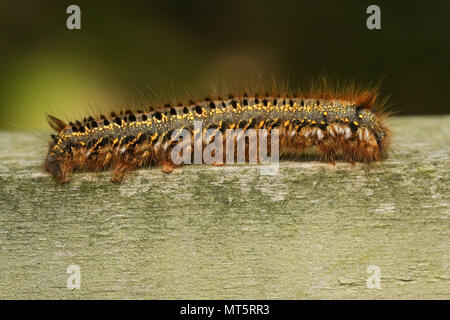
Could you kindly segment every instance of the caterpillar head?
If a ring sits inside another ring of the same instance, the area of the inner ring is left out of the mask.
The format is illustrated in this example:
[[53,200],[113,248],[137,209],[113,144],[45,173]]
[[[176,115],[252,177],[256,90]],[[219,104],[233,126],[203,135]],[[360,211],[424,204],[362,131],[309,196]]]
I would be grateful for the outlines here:
[[[63,151],[61,147],[61,141],[59,134],[57,135],[52,134],[49,143],[49,150],[47,156],[45,160],[44,165],[45,170],[51,174],[58,182],[63,183],[68,181],[67,173],[68,173],[67,167],[64,163],[63,158]],[[63,131],[67,126],[65,122],[57,118],[47,114],[47,119],[50,125],[55,131],[59,133]]]
[[63,183],[68,182],[68,174],[69,170],[64,159],[63,153],[58,143],[54,138],[49,144],[49,150],[45,160],[44,165],[45,170],[51,174],[59,183]]

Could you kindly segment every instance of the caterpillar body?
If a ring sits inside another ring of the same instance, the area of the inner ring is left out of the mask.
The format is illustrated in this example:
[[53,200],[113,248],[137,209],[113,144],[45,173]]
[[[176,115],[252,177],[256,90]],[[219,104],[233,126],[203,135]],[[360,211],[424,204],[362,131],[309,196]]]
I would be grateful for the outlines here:
[[370,90],[341,94],[318,92],[307,95],[277,94],[228,96],[225,100],[219,97],[214,99],[208,98],[198,102],[181,103],[176,106],[167,105],[148,112],[138,110],[134,112],[128,110],[96,118],[90,117],[83,120],[67,123],[53,116],[48,115],[48,123],[58,133],[51,136],[48,153],[44,165],[45,169],[60,183],[69,181],[71,173],[76,170],[87,170],[91,171],[112,170],[111,182],[120,182],[127,172],[143,167],[159,164],[164,172],[171,172],[175,166],[171,160],[170,153],[175,143],[172,139],[174,131],[182,129],[194,131],[194,121],[200,121],[204,130],[212,128],[224,133],[227,129],[267,129],[270,135],[270,129],[279,129],[280,155],[293,154],[300,157],[307,152],[315,151],[324,161],[333,162],[338,159],[349,162],[364,162],[369,163],[383,159],[388,155],[389,141],[389,131],[384,122],[386,116],[375,88]]

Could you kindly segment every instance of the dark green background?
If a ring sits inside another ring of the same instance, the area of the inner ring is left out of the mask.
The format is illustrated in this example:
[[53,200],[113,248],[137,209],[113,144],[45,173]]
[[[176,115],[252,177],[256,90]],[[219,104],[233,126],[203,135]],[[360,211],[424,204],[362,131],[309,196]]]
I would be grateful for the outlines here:
[[[390,100],[399,114],[438,114],[449,113],[447,93],[450,66],[449,21],[450,1],[275,1],[271,2],[234,0],[221,2],[211,1],[100,1],[2,1],[0,5],[0,129],[22,129],[46,127],[44,117],[46,112],[54,112],[60,115],[70,114],[100,101],[104,104],[118,91],[135,93],[168,88],[201,88],[218,79],[228,82],[235,82],[240,78],[273,71],[295,83],[321,74],[348,79],[356,77],[361,82],[376,81],[383,77],[382,92],[391,96]],[[80,4],[82,29],[78,31],[69,31],[66,27],[66,7],[71,4]],[[382,29],[371,31],[366,28],[366,7],[374,3],[381,7]]]

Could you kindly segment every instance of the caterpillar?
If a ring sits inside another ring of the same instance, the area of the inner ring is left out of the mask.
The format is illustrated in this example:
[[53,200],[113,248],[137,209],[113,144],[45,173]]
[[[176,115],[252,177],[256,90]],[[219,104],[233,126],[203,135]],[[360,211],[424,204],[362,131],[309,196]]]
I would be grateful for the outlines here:
[[193,133],[195,121],[199,121],[204,129],[214,129],[219,132],[230,130],[268,129],[269,135],[272,129],[279,130],[280,154],[298,157],[314,151],[323,161],[334,163],[338,158],[351,163],[358,162],[370,163],[384,159],[388,156],[390,141],[390,132],[385,123],[388,114],[384,109],[385,100],[379,98],[378,87],[358,90],[353,87],[347,90],[328,89],[322,88],[305,94],[294,92],[255,94],[229,95],[225,98],[218,97],[163,106],[146,110],[111,112],[108,116],[90,117],[68,123],[51,115],[47,115],[48,124],[57,132],[51,135],[48,153],[43,166],[59,183],[69,182],[71,173],[78,170],[97,171],[112,170],[110,181],[121,182],[126,173],[140,168],[157,165],[161,167],[163,172],[171,172],[176,166],[171,159],[170,154],[175,144],[173,137],[174,131],[183,129]]

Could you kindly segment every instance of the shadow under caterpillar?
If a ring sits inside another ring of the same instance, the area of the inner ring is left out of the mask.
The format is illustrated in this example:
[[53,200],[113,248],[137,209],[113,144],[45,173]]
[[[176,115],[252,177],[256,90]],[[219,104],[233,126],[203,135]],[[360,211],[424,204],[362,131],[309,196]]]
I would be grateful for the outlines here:
[[163,172],[172,172],[175,166],[169,155],[175,143],[171,138],[173,131],[182,129],[194,131],[194,121],[200,121],[204,129],[214,128],[218,131],[223,132],[228,129],[267,129],[270,133],[270,129],[279,129],[279,155],[292,154],[301,156],[312,149],[325,161],[333,163],[337,158],[349,162],[362,162],[369,163],[386,158],[390,142],[390,132],[383,122],[388,115],[383,109],[384,101],[380,101],[377,88],[366,90],[351,90],[341,94],[336,94],[336,90],[320,90],[306,94],[277,94],[229,96],[225,99],[219,98],[207,98],[198,102],[181,103],[176,106],[166,105],[153,111],[127,110],[118,114],[112,112],[110,116],[90,117],[83,120],[68,123],[48,114],[48,123],[58,133],[51,136],[48,153],[44,165],[45,169],[60,183],[68,182],[73,171],[78,170],[99,171],[112,170],[111,182],[121,182],[126,173],[145,166],[158,165],[162,167]]

